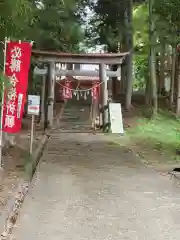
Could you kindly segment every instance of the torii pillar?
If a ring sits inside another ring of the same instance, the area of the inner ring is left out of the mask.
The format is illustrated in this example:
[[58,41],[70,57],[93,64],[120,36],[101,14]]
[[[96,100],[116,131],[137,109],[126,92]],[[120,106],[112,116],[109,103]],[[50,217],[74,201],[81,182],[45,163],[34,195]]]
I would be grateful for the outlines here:
[[100,91],[101,105],[103,110],[102,119],[103,126],[105,126],[108,122],[108,107],[107,109],[108,103],[108,96],[107,79],[105,65],[106,64],[102,63],[99,66],[99,72],[100,82],[102,82],[100,86]]
[[55,92],[54,94],[55,84],[55,64],[54,62],[50,62],[49,65],[49,80],[48,78],[49,82],[49,88],[48,105],[48,117],[49,127],[52,128],[53,126],[54,110],[54,100]]
[[45,118],[44,114],[44,110],[45,98],[45,89],[46,79],[46,75],[42,75],[44,76],[41,76],[42,81],[41,90],[41,122],[44,123]]

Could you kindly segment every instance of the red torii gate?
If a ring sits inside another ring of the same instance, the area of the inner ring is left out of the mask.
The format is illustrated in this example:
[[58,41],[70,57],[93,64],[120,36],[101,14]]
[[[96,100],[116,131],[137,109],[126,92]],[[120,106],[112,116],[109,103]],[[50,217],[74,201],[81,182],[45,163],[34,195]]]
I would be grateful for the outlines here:
[[[123,61],[128,54],[129,53],[93,53],[89,54],[89,53],[84,54],[55,52],[43,51],[37,50],[33,50],[32,55],[38,62],[45,63],[48,65],[47,73],[49,82],[49,86],[50,90],[49,98],[48,117],[49,123],[52,128],[53,124],[53,112],[54,98],[55,94],[54,92],[56,77],[56,63],[75,64],[88,64],[93,65],[91,64],[99,65],[99,71],[98,73],[100,81],[104,83],[100,85],[101,104],[104,108],[107,106],[108,102],[107,79],[107,71],[105,67],[107,65],[116,65],[120,68]],[[103,126],[108,122],[108,112],[104,110],[103,119]],[[73,76],[71,75],[76,73],[67,69],[67,75]],[[112,75],[117,76],[117,70],[114,74],[111,70]],[[92,72],[88,72],[88,74],[95,74]],[[83,71],[78,71],[81,72]]]

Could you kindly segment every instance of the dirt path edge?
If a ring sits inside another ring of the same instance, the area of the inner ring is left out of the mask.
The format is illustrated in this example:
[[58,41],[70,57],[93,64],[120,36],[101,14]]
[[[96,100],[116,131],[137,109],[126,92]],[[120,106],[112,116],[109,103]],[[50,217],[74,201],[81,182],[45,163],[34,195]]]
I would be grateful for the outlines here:
[[1,235],[0,236],[0,240],[7,240],[12,232],[13,228],[18,216],[18,214],[22,204],[27,193],[34,174],[38,163],[43,153],[44,148],[49,138],[49,135],[44,135],[41,140],[37,148],[32,157],[32,174],[21,183],[19,185],[14,195],[10,198],[4,211],[1,217],[0,226],[0,231]]

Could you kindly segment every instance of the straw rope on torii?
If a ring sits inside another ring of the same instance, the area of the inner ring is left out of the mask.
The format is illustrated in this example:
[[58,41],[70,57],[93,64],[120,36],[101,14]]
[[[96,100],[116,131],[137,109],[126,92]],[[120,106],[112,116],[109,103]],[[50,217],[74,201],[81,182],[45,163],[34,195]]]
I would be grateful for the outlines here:
[[80,88],[76,89],[78,88],[74,89],[70,88],[58,82],[60,81],[56,80],[57,83],[61,86],[65,88],[66,88],[71,91],[78,92],[78,91],[81,92],[91,91],[96,87],[98,87],[103,83],[105,82],[99,82],[101,83],[96,84],[96,86],[91,87],[93,88],[83,89],[78,89]]
[[81,96],[83,92],[84,93],[86,94],[86,93],[91,91],[95,88],[99,88],[102,83],[103,85],[103,82],[97,83],[96,81],[96,83],[93,87],[86,89],[79,89],[79,87],[80,83],[79,82],[76,88],[76,89],[71,88],[66,86],[62,84],[57,80],[56,81],[57,85],[58,84],[63,88],[65,88],[74,93],[75,96],[76,94],[78,98],[79,92]]

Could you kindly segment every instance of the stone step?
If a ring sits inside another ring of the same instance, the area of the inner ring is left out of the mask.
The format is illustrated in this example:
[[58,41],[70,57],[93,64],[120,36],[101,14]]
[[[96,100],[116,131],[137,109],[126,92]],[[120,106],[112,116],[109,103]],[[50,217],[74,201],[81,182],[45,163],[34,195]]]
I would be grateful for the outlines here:
[[73,128],[89,128],[92,126],[90,125],[71,125],[65,124],[61,124],[60,127],[64,127]]
[[92,124],[90,123],[86,123],[82,122],[84,123],[80,123],[66,122],[61,122],[61,125],[67,125],[72,126],[70,125],[77,126],[89,126]]
[[77,115],[77,111],[64,111],[63,114],[71,115],[72,114],[76,113]]
[[79,118],[80,117],[70,116],[72,117],[67,117],[63,116],[61,119],[61,121],[66,120],[78,120]]
[[66,106],[61,117],[60,122],[59,130],[61,131],[68,132],[92,132],[92,125],[90,120],[89,119],[89,110],[90,108],[79,106],[76,107],[72,105],[66,105]]

